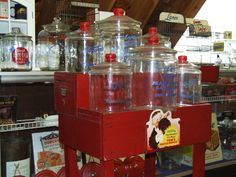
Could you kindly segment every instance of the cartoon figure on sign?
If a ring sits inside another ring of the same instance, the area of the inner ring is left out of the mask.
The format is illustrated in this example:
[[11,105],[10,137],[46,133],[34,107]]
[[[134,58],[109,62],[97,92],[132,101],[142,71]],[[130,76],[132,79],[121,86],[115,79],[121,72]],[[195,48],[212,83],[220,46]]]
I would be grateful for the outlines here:
[[179,129],[179,119],[172,119],[172,116],[170,111],[168,111],[165,113],[160,109],[156,109],[158,110],[155,110],[151,113],[149,121],[147,123],[148,128],[147,129],[147,141],[148,146],[152,148],[157,149],[159,144],[166,140],[167,135],[166,134],[166,130],[171,128],[174,124],[174,128]]

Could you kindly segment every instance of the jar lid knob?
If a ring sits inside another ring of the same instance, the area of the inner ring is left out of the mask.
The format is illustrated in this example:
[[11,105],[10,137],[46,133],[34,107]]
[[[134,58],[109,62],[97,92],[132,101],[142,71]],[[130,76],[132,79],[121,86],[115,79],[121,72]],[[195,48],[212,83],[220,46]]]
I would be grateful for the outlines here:
[[109,53],[105,55],[106,61],[107,62],[116,62],[116,54],[114,53]]
[[178,63],[181,64],[186,64],[187,62],[187,56],[185,55],[182,55],[178,56]]
[[159,38],[157,32],[157,30],[158,32],[157,27],[151,27],[148,29],[148,33],[150,36],[148,38],[148,44],[153,45],[157,45],[159,41]]
[[123,16],[124,14],[124,9],[122,8],[115,8],[114,11],[113,11],[115,16]]
[[157,31],[157,27],[150,27],[148,30],[148,34],[157,34],[158,30]]
[[159,39],[157,35],[153,35],[153,36],[148,37],[148,44],[151,45],[157,45],[159,41]]
[[90,23],[88,22],[81,22],[80,25],[80,29],[83,31],[89,31],[90,29]]

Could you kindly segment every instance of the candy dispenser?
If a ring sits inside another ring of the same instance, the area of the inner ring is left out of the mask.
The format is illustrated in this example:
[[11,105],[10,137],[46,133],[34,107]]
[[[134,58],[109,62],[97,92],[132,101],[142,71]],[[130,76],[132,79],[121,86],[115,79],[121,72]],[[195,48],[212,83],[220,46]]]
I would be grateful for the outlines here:
[[180,105],[188,104],[192,104],[199,103],[201,100],[201,91],[202,93],[201,84],[201,72],[198,68],[197,66],[192,64],[187,61],[187,56],[184,56],[182,55],[178,57],[178,70],[177,68],[178,80],[177,99],[177,103]]
[[91,106],[90,106],[92,110],[109,111],[117,111],[129,109],[131,106],[131,85],[132,73],[130,67],[123,63],[116,62],[116,55],[112,53],[106,55],[106,62],[97,65],[91,68],[90,75],[90,102]]
[[66,66],[66,70],[69,71],[75,71],[83,73],[88,73],[88,70],[89,72],[91,66],[93,66],[93,62],[94,44],[94,39],[93,35],[90,31],[90,26],[89,22],[81,22],[80,25],[80,30],[74,32],[68,33],[66,38],[65,45]]
[[18,27],[13,27],[11,33],[2,36],[1,43],[2,48],[1,65],[1,71],[28,71],[32,70],[32,68],[33,46],[32,48],[33,43],[30,36],[28,36],[24,35]]
[[164,46],[158,46],[158,37],[155,35],[148,38],[148,45],[141,46],[134,49],[133,48],[132,55],[130,58],[133,71],[133,100],[134,106],[144,106],[153,107],[157,106],[170,107],[176,107],[176,66],[175,57],[176,51],[175,51]]
[[120,8],[116,8],[115,10],[114,8],[114,16],[109,17],[104,20],[100,21],[97,22],[101,40],[101,47],[102,49],[101,54],[101,58],[105,58],[104,57],[106,53],[116,53],[118,62],[124,62],[128,64],[129,64],[128,60],[128,56],[131,49],[140,45],[142,30],[140,26],[141,22],[135,20],[129,17],[124,15],[124,10]]
[[64,71],[65,69],[65,34],[70,31],[70,26],[66,24],[62,23],[60,18],[54,18],[54,21],[50,24],[43,25],[44,31],[40,32],[38,37],[39,39],[39,45],[43,46],[38,48],[41,49],[37,52],[41,53],[37,55],[39,56],[38,60],[39,66],[41,70],[50,70],[55,71],[60,70]]

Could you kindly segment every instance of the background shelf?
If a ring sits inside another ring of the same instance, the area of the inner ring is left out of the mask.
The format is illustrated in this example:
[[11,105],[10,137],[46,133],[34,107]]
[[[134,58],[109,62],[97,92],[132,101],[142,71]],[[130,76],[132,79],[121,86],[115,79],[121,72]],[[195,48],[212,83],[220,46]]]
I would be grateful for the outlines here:
[[44,82],[53,82],[54,78],[54,72],[50,71],[31,71],[27,72],[1,72],[0,77],[0,83],[27,83]]
[[51,118],[47,119],[49,118],[42,119],[44,118],[39,118],[28,120],[23,120],[16,123],[10,124],[6,124],[0,125],[0,132],[18,131],[23,130],[33,129],[42,128],[51,127],[55,126],[58,127],[58,115],[54,115],[52,116],[48,116]]
[[202,97],[202,102],[217,102],[232,101],[236,101],[236,95],[221,95],[223,96],[219,96],[207,97]]

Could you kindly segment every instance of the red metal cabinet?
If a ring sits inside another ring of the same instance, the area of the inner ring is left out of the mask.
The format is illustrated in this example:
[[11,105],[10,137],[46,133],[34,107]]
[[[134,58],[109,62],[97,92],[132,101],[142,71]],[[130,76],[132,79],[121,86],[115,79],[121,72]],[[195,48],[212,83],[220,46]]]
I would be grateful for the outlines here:
[[[117,112],[109,113],[92,111],[88,109],[88,98],[88,85],[84,86],[88,83],[88,77],[85,75],[65,73],[67,74],[59,74],[55,74],[56,82],[55,91],[56,107],[59,114],[59,122],[60,140],[64,145],[65,149],[66,169],[66,175],[69,177],[76,177],[80,176],[76,163],[76,151],[77,149],[87,154],[91,155],[100,159],[102,177],[110,177],[114,176],[114,159],[141,154],[145,154],[145,177],[154,177],[156,169],[155,166],[155,153],[166,149],[149,149],[147,145],[147,128],[146,124],[148,121],[152,110],[135,110],[135,109],[123,112]],[[172,113],[173,117],[180,118],[180,142],[179,146],[194,145],[193,160],[193,177],[204,177],[205,171],[205,143],[210,139],[211,133],[211,104],[200,104],[198,105],[178,107]],[[61,88],[68,88],[72,93],[65,95],[61,94]],[[70,102],[73,109],[68,108]],[[64,106],[64,101],[66,102]],[[167,147],[171,148],[175,147]]]

